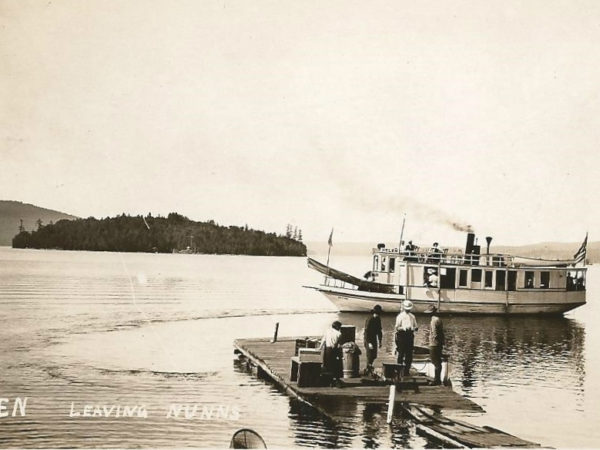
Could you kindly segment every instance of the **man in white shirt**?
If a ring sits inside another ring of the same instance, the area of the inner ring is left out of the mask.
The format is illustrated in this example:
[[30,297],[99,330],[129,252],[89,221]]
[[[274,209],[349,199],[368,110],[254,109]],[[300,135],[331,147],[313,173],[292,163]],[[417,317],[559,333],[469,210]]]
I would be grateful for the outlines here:
[[403,309],[398,315],[396,319],[396,335],[395,337],[397,353],[397,363],[404,365],[404,375],[409,375],[409,371],[412,363],[414,343],[414,333],[418,328],[415,316],[410,311],[414,305],[409,300],[405,300],[402,305]]
[[435,270],[429,267],[428,272],[428,277],[427,286],[429,287],[438,288],[439,278]]
[[326,331],[322,339],[320,347],[323,351],[323,371],[329,373],[332,377],[334,383],[338,385],[341,384],[340,379],[342,375],[341,356],[341,347],[339,344],[341,337],[341,322],[335,320],[330,328]]

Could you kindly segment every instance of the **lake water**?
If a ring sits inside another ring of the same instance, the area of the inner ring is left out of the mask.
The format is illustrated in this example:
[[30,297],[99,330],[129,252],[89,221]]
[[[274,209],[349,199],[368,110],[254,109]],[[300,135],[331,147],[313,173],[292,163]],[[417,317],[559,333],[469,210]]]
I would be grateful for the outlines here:
[[[0,397],[10,417],[0,418],[0,447],[139,447],[228,446],[233,431],[247,426],[259,432],[270,447],[312,446],[333,447],[420,447],[436,445],[416,435],[413,422],[399,414],[389,427],[385,422],[385,408],[358,402],[332,406],[332,418],[324,417],[288,398],[275,387],[248,374],[234,361],[232,343],[235,338],[272,336],[274,324],[280,322],[280,336],[321,334],[335,318],[362,328],[366,316],[361,314],[338,314],[321,294],[301,286],[321,282],[322,277],[306,268],[306,259],[237,256],[134,254],[21,250],[0,247]],[[548,447],[600,447],[600,362],[594,355],[600,346],[598,294],[600,279],[598,266],[588,268],[588,304],[560,318],[444,317],[454,389],[484,407],[486,414],[453,412],[448,414],[481,425],[489,425]],[[335,266],[362,274],[369,267],[369,257],[332,258]],[[110,417],[84,417],[85,405],[105,407]],[[26,415],[13,417],[14,398],[27,398]],[[174,416],[175,409],[199,405],[196,417]],[[417,344],[423,342],[427,319],[421,316]],[[393,351],[390,331],[385,334],[385,351]],[[394,316],[384,316],[384,330],[391,330]],[[121,417],[124,407],[134,411],[134,417]]]

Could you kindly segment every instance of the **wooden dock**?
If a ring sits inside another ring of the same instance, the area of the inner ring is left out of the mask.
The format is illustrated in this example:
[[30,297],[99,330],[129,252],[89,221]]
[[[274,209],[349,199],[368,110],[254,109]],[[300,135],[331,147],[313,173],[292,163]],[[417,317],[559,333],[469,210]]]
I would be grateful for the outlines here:
[[[402,407],[416,420],[419,432],[442,442],[447,445],[485,448],[499,446],[535,447],[537,444],[525,441],[489,427],[480,428],[461,422],[451,421],[438,414],[429,413],[423,407],[436,409],[484,411],[479,405],[455,392],[449,387],[428,385],[429,379],[413,371],[410,376],[403,378],[396,391],[396,405]],[[368,379],[356,378],[344,378],[344,387],[300,387],[297,382],[291,380],[291,359],[296,353],[296,338],[283,338],[274,343],[265,337],[259,339],[241,339],[234,341],[235,352],[247,358],[250,363],[257,367],[259,373],[271,379],[289,395],[327,414],[321,404],[330,405],[332,400],[352,399],[372,403],[387,404],[390,390],[389,386],[378,383],[370,383]],[[384,362],[394,362],[390,354],[377,359],[379,366]]]
[[523,447],[528,448],[535,447],[539,447],[539,444],[527,441],[491,427],[487,426],[480,427],[465,422],[447,418],[439,414],[435,414],[417,405],[403,405],[404,410],[408,412],[417,423],[416,427],[417,433],[440,441],[449,446],[456,447],[479,448],[502,447]]

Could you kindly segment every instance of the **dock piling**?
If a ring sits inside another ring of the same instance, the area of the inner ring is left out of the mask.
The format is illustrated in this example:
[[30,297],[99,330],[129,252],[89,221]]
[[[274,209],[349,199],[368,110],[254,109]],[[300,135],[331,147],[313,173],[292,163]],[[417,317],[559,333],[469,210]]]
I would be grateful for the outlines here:
[[388,403],[387,422],[389,424],[390,424],[392,420],[393,416],[395,401],[396,395],[396,385],[391,383],[390,388]]
[[275,343],[277,342],[278,333],[279,323],[278,321],[275,325],[273,340],[270,342]]

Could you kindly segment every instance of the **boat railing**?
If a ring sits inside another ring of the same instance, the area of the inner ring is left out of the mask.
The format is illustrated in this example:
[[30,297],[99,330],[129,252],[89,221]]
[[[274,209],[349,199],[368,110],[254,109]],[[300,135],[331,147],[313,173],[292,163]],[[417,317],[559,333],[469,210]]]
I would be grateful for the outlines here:
[[354,285],[355,284],[348,283],[342,280],[339,280],[333,277],[327,276],[326,276],[324,281],[324,285],[329,287],[358,290],[358,286]]
[[374,253],[382,256],[395,257],[399,257],[402,261],[436,265],[438,264],[461,265],[470,265],[494,267],[516,267],[520,265],[561,266],[574,264],[575,261],[571,259],[562,260],[558,259],[549,259],[529,256],[513,255],[498,253],[481,254],[475,253],[466,254],[460,251],[449,252],[447,248],[442,251],[434,251],[431,249],[422,249],[418,248],[413,251],[404,251],[398,252],[397,248],[390,249],[384,248],[373,249]]
[[[425,251],[420,250],[410,251],[395,252],[402,260],[409,262],[414,262],[426,264],[476,265],[502,267],[513,265],[514,257],[510,255],[496,253],[483,255],[474,253],[468,254],[460,252],[448,252],[447,249],[439,252]],[[381,248],[377,253],[392,256],[393,252],[383,252]]]

